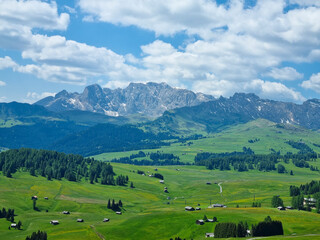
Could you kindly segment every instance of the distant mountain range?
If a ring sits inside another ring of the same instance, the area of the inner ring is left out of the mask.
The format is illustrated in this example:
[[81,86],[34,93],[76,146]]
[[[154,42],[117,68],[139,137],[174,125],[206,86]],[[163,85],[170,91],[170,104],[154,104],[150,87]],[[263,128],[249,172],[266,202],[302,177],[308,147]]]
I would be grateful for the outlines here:
[[161,125],[161,131],[179,132],[179,129],[201,129],[207,132],[215,132],[224,127],[241,123],[245,123],[260,118],[265,119],[277,123],[282,123],[298,125],[308,129],[316,130],[320,129],[320,99],[312,99],[305,101],[302,105],[299,104],[262,99],[254,94],[235,93],[232,97],[228,98],[221,97],[213,101],[202,103],[196,106],[180,108],[165,112],[161,117],[147,124],[151,129]]
[[[147,83],[149,84],[131,84],[125,89],[110,90],[104,89],[97,85],[88,86],[82,94],[61,92],[54,97],[46,98],[33,105],[13,102],[9,103],[0,103],[0,147],[11,148],[27,147],[48,149],[87,155],[93,155],[98,153],[159,147],[168,144],[165,140],[172,139],[193,139],[189,136],[219,132],[229,127],[259,119],[264,119],[284,125],[296,125],[312,130],[320,130],[320,99],[311,99],[299,104],[262,99],[253,94],[236,93],[233,97],[215,99],[207,95],[197,94],[187,90],[172,88],[165,84]],[[152,121],[148,121],[140,115],[155,116],[164,111],[163,115]],[[113,117],[106,115],[110,111],[124,116]],[[89,111],[80,111],[79,108],[83,108]],[[173,108],[181,105],[185,107]]]
[[132,83],[127,87],[121,90],[120,88],[113,90],[106,88],[102,88],[96,84],[86,87],[82,93],[69,93],[64,90],[53,96],[47,97],[35,103],[35,105],[40,105],[45,107],[51,111],[57,112],[73,110],[78,110],[94,112],[112,116],[127,116],[133,114],[141,114],[150,117],[157,117],[162,115],[164,111],[186,106],[194,106],[207,101],[214,100],[213,96],[197,93],[184,89],[173,88],[165,83],[154,83],[150,82],[146,84],[138,83]]

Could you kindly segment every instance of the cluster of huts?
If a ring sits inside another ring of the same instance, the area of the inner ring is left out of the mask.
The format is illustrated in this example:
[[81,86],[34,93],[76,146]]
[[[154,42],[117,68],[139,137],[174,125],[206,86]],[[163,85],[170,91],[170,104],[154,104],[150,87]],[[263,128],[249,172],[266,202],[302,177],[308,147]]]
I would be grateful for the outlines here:
[[[38,200],[38,196],[34,195],[36,196],[32,196],[31,199],[32,200]],[[48,197],[44,197],[45,200],[49,200],[49,198]]]
[[[51,219],[50,224],[54,225],[58,225],[59,223],[59,221],[57,220],[52,220]],[[105,218],[101,221],[105,222],[109,222],[110,220],[109,218]],[[69,214],[71,213],[68,211],[63,211],[62,214],[70,215]],[[84,219],[78,218],[80,219],[75,220],[78,222],[84,222]],[[117,211],[116,214],[121,215],[122,215],[122,212],[121,211]]]
[[293,210],[293,207],[289,206],[286,207],[280,206],[276,208],[281,211],[288,210]]

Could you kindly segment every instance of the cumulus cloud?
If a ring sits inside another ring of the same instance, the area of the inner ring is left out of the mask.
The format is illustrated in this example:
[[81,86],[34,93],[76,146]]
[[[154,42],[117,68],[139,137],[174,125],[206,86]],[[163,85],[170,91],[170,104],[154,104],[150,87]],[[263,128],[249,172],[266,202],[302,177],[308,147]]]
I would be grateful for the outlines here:
[[33,92],[28,92],[26,98],[27,96],[28,101],[30,102],[34,102],[38,100],[42,99],[49,96],[55,96],[56,93],[46,92],[39,93]]
[[301,86],[306,89],[310,89],[315,91],[319,93],[320,93],[320,73],[316,73],[318,74],[313,74],[310,78],[309,80],[305,81],[302,82]]
[[5,86],[6,86],[6,83],[2,81],[0,81],[0,87]]
[[269,76],[276,80],[284,81],[288,81],[297,80],[303,78],[303,74],[300,73],[296,71],[296,69],[289,67],[285,67],[283,68],[276,68],[270,69],[272,70],[267,73],[263,75],[265,76]]
[[16,49],[20,50],[29,46],[32,35],[32,29],[38,28],[48,30],[66,30],[70,21],[69,16],[67,13],[58,14],[56,3],[54,1],[49,3],[36,0],[23,1],[13,0],[0,0],[0,47],[7,49]]
[[5,58],[0,58],[0,70],[3,69],[9,68],[13,68],[17,66],[17,64],[8,56],[3,57]]
[[266,98],[278,100],[289,101],[301,102],[306,100],[301,94],[293,89],[287,87],[282,83],[266,81],[259,79],[255,79],[250,81],[244,82],[232,82],[223,80],[209,81],[198,81],[194,83],[193,87],[196,91],[205,93],[210,94],[216,97],[223,96],[227,97],[232,95],[236,92],[254,93],[262,98]]

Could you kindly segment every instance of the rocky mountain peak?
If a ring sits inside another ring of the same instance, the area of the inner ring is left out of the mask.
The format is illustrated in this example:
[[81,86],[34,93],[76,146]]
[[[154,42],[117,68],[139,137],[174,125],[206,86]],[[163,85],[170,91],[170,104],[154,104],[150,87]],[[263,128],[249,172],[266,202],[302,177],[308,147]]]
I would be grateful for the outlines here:
[[42,99],[34,104],[45,106],[45,107],[52,111],[81,110],[101,113],[112,116],[124,116],[137,113],[151,117],[156,117],[161,115],[164,111],[180,107],[190,106],[194,106],[206,101],[215,100],[212,96],[199,93],[196,94],[189,90],[173,88],[165,83],[159,83],[150,82],[146,83],[130,83],[125,89],[114,89],[102,88],[97,84],[87,86],[81,94],[77,93],[73,93],[71,94],[64,90],[59,93],[54,97]]

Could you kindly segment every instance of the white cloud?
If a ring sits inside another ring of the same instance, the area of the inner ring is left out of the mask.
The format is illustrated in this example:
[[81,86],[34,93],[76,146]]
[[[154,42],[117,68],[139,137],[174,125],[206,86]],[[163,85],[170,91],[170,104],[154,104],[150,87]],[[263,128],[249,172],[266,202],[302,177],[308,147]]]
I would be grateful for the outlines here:
[[288,81],[297,80],[303,78],[303,74],[300,73],[296,71],[296,69],[289,67],[285,67],[283,68],[276,68],[270,69],[272,70],[267,73],[263,75],[265,76],[269,76],[276,80],[284,81]]
[[32,29],[36,28],[48,30],[66,30],[70,20],[68,14],[64,13],[58,14],[56,3],[54,1],[50,3],[34,0],[25,1],[9,0],[0,0],[0,47],[6,49],[15,49],[22,50],[29,46],[32,35]]
[[313,74],[310,78],[309,80],[305,81],[302,82],[301,86],[306,89],[310,89],[315,91],[319,93],[320,93],[320,73],[316,73],[318,74]]
[[8,56],[3,57],[5,58],[0,58],[0,70],[3,69],[9,68],[13,68],[17,66],[17,64]]
[[126,26],[134,25],[144,29],[155,31],[158,34],[170,35],[182,31],[186,31],[191,34],[205,29],[209,29],[219,27],[226,18],[226,9],[222,6],[218,6],[214,1],[198,0],[186,0],[182,1],[178,0],[147,0],[141,1],[119,0],[80,0],[79,5],[83,12],[87,13],[89,15],[89,19],[116,24],[120,24]]
[[30,100],[27,102],[33,102],[44,98],[50,96],[55,96],[56,93],[46,92],[40,93],[32,92],[28,92],[26,97],[28,98],[26,99]]
[[2,81],[0,81],[0,87],[5,86],[6,86],[6,83]]
[[38,28],[50,30],[66,30],[69,23],[69,15],[65,13],[58,14],[57,7],[56,3],[53,1],[49,3],[37,0],[22,1],[12,0],[0,0],[0,20],[11,24],[17,26],[25,26],[31,28]]
[[289,101],[301,102],[306,100],[306,98],[301,95],[302,94],[292,89],[285,86],[284,84],[276,82],[264,81],[260,79],[256,79],[248,83],[244,86],[245,92],[253,92],[263,98],[267,98],[276,100]]
[[3,96],[0,97],[0,102],[6,102],[7,101],[7,97]]
[[264,98],[287,101],[301,102],[306,100],[300,93],[292,89],[285,86],[284,84],[276,82],[264,81],[260,79],[256,79],[251,81],[243,82],[232,82],[223,80],[207,81],[198,81],[193,84],[193,88],[195,91],[210,94],[216,97],[223,96],[227,97],[232,95],[236,92],[254,93],[258,95],[259,97]]

